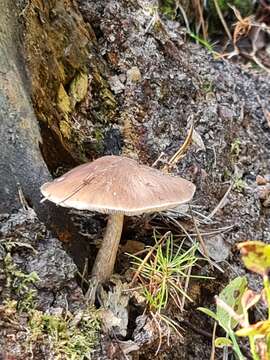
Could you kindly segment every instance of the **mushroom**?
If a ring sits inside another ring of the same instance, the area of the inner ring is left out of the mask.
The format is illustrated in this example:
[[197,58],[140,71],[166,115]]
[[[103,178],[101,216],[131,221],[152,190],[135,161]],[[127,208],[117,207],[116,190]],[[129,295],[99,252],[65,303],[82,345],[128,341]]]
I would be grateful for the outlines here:
[[120,156],[104,156],[92,162],[81,165],[75,168],[51,182],[46,183],[41,187],[41,191],[45,198],[61,206],[83,210],[95,211],[109,215],[106,231],[102,244],[95,261],[92,271],[92,275],[98,283],[102,283],[112,275],[122,231],[124,216],[140,215],[144,213],[151,213],[173,208],[192,199],[195,191],[195,185],[189,181],[178,177],[167,175],[160,171],[140,164],[132,159]]

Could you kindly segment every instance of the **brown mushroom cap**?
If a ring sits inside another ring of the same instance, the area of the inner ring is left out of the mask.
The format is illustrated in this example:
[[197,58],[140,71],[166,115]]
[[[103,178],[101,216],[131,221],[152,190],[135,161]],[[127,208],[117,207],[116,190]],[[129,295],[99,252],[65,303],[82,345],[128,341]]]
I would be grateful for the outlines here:
[[128,216],[137,215],[169,209],[191,200],[195,191],[195,185],[189,181],[181,178],[167,175],[162,172],[147,166],[141,165],[134,160],[125,157],[117,156],[104,156],[92,162],[81,165],[75,168],[51,182],[45,184],[41,187],[41,191],[45,198],[61,206],[110,214],[124,214]]

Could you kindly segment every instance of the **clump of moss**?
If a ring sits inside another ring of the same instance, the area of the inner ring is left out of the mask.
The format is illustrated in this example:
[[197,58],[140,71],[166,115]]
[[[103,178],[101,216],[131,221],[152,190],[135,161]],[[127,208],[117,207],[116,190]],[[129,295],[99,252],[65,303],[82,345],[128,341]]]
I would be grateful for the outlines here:
[[33,348],[34,344],[40,343],[51,347],[50,351],[53,355],[55,359],[77,359],[75,360],[91,359],[91,355],[98,340],[98,335],[100,327],[100,323],[98,313],[94,308],[88,308],[74,315],[68,312],[64,316],[63,314],[55,315],[47,314],[37,310],[32,311],[28,324],[29,326],[28,347]]
[[[0,243],[0,249],[4,255],[2,258],[2,265],[0,269],[1,280],[3,280],[3,290],[1,294],[1,302],[0,306],[1,322],[4,323],[4,329],[9,328],[11,333],[20,329],[21,331],[21,342],[17,344],[22,354],[28,359],[29,353],[32,358],[41,353],[47,358],[48,354],[52,359],[70,360],[74,359],[78,360],[91,359],[91,355],[98,341],[100,330],[99,312],[94,307],[87,307],[72,313],[66,309],[54,308],[44,312],[37,309],[36,305],[38,298],[38,292],[35,286],[40,280],[36,272],[27,273],[20,268],[15,262],[12,255],[14,248],[21,247],[34,252],[36,251],[32,246],[21,242],[16,242],[5,240]],[[11,340],[5,338],[5,333],[0,330],[0,337],[4,337],[5,351],[13,351],[14,346],[10,344]],[[53,313],[57,310],[57,314]]]

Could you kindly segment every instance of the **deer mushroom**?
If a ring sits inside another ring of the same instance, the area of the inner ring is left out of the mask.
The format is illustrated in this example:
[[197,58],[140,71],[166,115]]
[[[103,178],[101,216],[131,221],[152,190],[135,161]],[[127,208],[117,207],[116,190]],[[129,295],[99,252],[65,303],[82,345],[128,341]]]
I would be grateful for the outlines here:
[[106,280],[112,275],[117,254],[125,215],[130,216],[156,212],[175,207],[192,199],[195,191],[195,185],[189,181],[178,177],[167,175],[160,171],[140,164],[132,159],[120,156],[104,156],[92,162],[81,165],[75,168],[51,182],[42,185],[41,191],[45,198],[61,206],[85,210],[95,211],[109,215],[107,226],[103,241],[92,270],[92,275],[100,283]]

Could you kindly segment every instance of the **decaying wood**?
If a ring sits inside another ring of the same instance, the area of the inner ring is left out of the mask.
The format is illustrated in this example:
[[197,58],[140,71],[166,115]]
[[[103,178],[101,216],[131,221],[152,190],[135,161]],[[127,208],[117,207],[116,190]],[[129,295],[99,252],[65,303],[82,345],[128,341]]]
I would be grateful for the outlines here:
[[[52,178],[40,152],[42,141],[38,124],[33,109],[30,97],[30,84],[27,74],[20,42],[22,28],[19,22],[19,12],[10,0],[2,0],[0,4],[0,122],[0,200],[0,213],[11,212],[21,207],[20,192],[24,196],[29,205],[33,207],[41,220],[45,222],[62,240],[70,243],[74,256],[80,264],[82,249],[78,240],[77,232],[74,228],[65,209],[57,208],[52,204],[40,204],[41,194],[39,189],[40,185]],[[70,241],[75,238],[77,242],[76,246]]]

